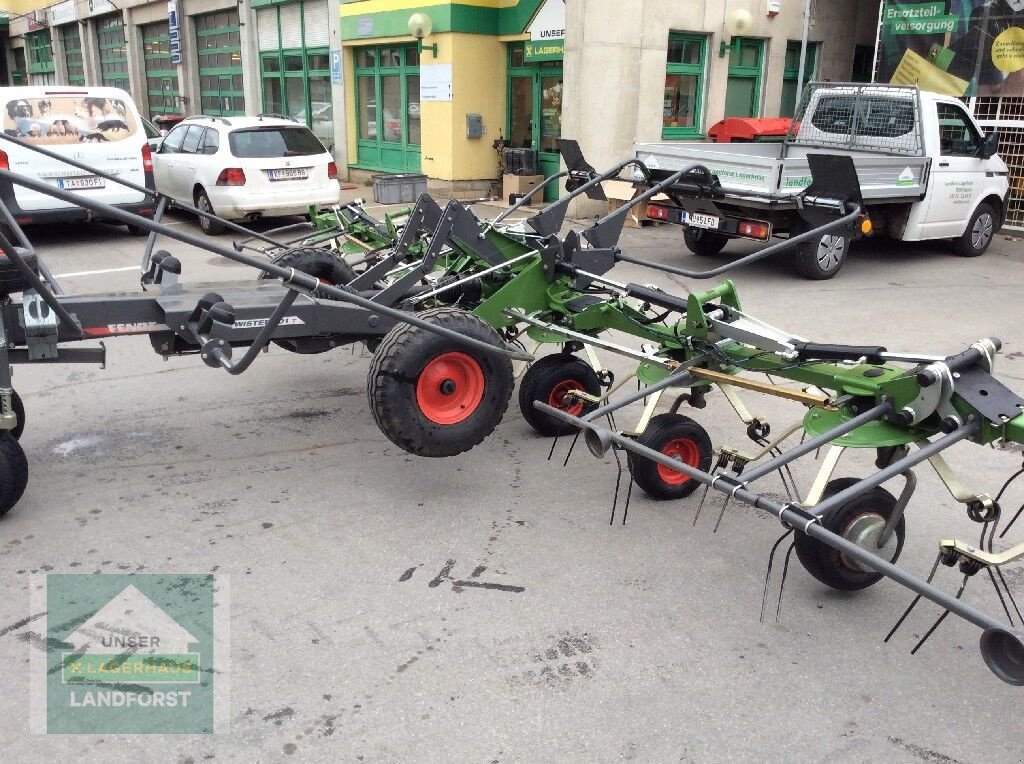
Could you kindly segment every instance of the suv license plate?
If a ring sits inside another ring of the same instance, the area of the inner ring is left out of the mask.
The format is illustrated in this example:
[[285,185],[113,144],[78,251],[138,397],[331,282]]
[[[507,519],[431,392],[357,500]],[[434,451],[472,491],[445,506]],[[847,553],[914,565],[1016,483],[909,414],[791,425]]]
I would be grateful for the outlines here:
[[304,179],[308,178],[308,170],[305,168],[285,168],[281,169],[269,170],[268,173],[271,180],[281,180]]
[[84,189],[101,188],[105,187],[105,179],[95,176],[82,177],[62,178],[58,179],[58,187],[62,189],[72,190],[77,189]]
[[718,229],[720,222],[720,218],[716,216],[702,213],[687,213],[683,221],[686,224],[693,227],[708,229]]

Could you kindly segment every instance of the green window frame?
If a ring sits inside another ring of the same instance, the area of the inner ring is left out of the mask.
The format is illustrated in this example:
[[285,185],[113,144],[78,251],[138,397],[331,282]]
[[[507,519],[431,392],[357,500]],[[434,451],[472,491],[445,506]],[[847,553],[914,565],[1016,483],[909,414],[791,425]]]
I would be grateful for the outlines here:
[[236,116],[245,114],[245,109],[241,55],[239,18],[237,10],[232,9],[195,16],[197,58],[200,78],[200,108],[202,114],[213,116]]
[[169,26],[167,20],[145,25],[140,27],[148,108],[151,114],[177,112],[180,106],[177,68],[171,61]]
[[40,74],[53,73],[55,70],[52,47],[49,34],[45,29],[25,35],[25,39],[27,54],[27,66],[29,74]]
[[[421,164],[421,144],[415,139],[421,136],[418,115],[414,126],[410,121],[410,107],[414,104],[419,115],[419,53],[416,45],[394,45],[355,47],[355,87],[357,151],[357,167],[402,172],[418,172]],[[389,113],[385,102],[386,86],[397,80],[399,90],[398,114]],[[363,123],[369,109],[364,110],[364,104],[373,103],[373,122],[367,121],[365,131]],[[384,140],[389,135],[395,135],[393,121],[398,123],[398,139]],[[415,93],[409,85],[415,80]],[[371,92],[364,92],[367,85]]]
[[63,44],[68,81],[69,85],[84,86],[85,82],[84,64],[81,37],[77,23],[69,23],[60,27],[61,40]]
[[[780,113],[780,117],[794,117],[799,97],[797,87],[799,79],[799,64],[802,45],[801,41],[791,41],[787,42],[784,66]],[[803,80],[804,85],[815,78],[819,59],[820,43],[808,41]]]
[[763,76],[765,41],[761,39],[736,37],[732,41],[729,57],[728,79],[725,104],[725,117],[755,117],[760,115],[761,107],[761,92]]
[[676,32],[669,33],[662,117],[663,121],[662,138],[669,139],[696,138],[702,136],[705,77],[707,67],[708,37],[704,35]]
[[124,21],[120,13],[96,19],[96,30],[98,43],[100,74],[101,84],[105,86],[118,87],[127,90],[129,85],[128,60]]

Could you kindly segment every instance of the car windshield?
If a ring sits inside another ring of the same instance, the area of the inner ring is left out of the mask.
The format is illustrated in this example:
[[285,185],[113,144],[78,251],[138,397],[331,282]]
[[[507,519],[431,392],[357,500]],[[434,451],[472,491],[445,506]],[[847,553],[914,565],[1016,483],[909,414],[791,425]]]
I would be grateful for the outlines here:
[[325,153],[325,148],[312,132],[307,127],[261,127],[235,130],[228,134],[231,155],[241,158],[271,158],[291,156],[305,156]]

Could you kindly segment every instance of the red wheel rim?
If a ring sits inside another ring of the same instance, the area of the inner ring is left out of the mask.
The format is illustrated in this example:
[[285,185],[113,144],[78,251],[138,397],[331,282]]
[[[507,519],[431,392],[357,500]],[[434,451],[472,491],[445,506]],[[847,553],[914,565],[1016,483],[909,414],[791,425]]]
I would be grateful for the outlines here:
[[578,416],[582,414],[584,409],[584,403],[580,398],[572,397],[567,399],[567,395],[572,392],[585,390],[584,386],[578,381],[571,379],[567,379],[554,386],[549,395],[548,405],[566,412],[574,416]]
[[452,425],[460,423],[473,415],[483,399],[485,384],[483,371],[476,360],[462,352],[449,352],[438,356],[427,363],[419,377],[416,388],[417,402],[422,413],[429,420],[440,425]]
[[[662,453],[673,458],[678,458],[686,465],[697,468],[700,464],[701,455],[699,446],[693,440],[686,438],[679,438],[668,442],[662,449]],[[684,484],[691,479],[688,475],[658,463],[657,470],[660,478],[664,483],[674,486]]]

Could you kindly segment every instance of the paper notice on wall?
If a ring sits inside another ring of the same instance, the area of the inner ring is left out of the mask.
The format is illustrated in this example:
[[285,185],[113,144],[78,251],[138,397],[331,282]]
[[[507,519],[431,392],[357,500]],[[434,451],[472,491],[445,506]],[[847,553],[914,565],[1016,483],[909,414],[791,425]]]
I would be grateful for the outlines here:
[[420,76],[420,101],[425,102],[429,101],[442,102],[452,102],[452,64],[421,64],[419,68]]
[[917,85],[923,90],[960,97],[966,93],[970,83],[942,70],[923,57],[911,50],[906,50],[890,81],[894,85]]

